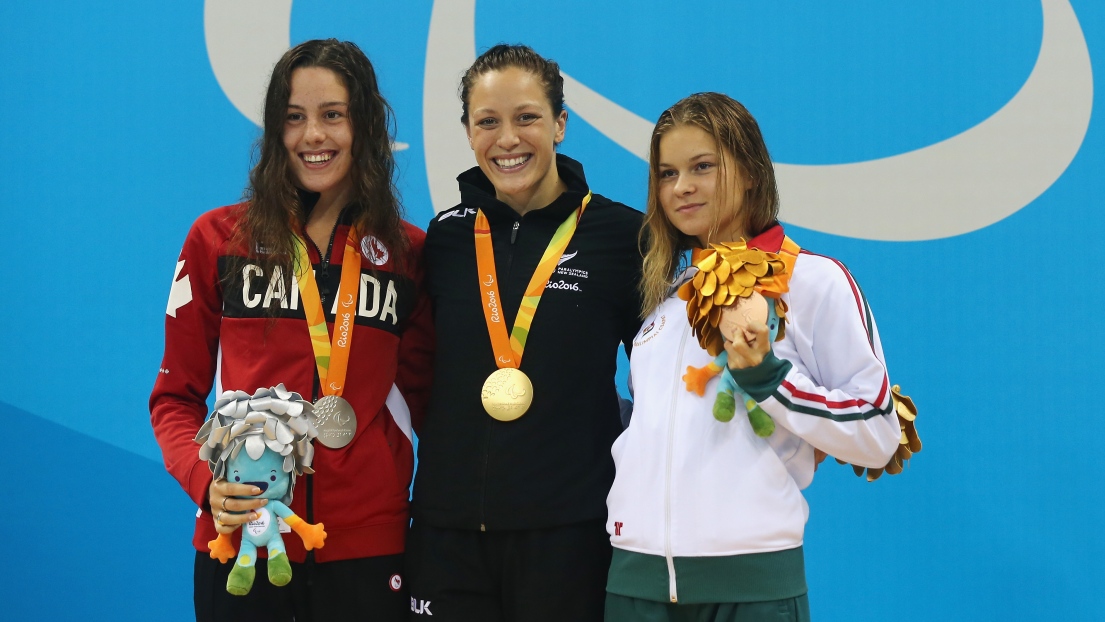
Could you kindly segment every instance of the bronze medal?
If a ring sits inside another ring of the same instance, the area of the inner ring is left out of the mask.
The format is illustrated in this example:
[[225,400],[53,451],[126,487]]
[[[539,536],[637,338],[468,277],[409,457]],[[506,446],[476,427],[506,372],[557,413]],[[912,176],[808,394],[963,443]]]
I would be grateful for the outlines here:
[[768,302],[763,295],[753,291],[748,297],[738,297],[734,304],[724,307],[721,313],[718,327],[725,340],[732,342],[739,336],[747,341],[752,335],[749,327],[752,323],[767,324],[769,316]]
[[501,368],[489,376],[483,385],[481,393],[482,404],[489,415],[494,419],[505,422],[512,421],[522,416],[529,408],[533,399],[533,390],[531,381],[523,372],[516,368]]
[[321,398],[315,403],[313,412],[318,433],[317,440],[327,447],[333,449],[338,449],[347,445],[352,439],[356,431],[357,422],[354,410],[347,400],[337,395],[329,395]]

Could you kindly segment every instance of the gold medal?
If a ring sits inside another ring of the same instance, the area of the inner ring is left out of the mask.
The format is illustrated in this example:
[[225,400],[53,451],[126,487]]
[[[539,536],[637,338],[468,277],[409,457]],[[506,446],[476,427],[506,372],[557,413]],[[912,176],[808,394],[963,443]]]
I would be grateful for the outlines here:
[[505,422],[512,421],[522,416],[529,408],[533,399],[533,390],[531,381],[523,372],[516,368],[501,368],[489,376],[483,385],[481,393],[482,403],[486,411],[492,418]]
[[329,395],[321,398],[314,404],[313,414],[315,418],[315,426],[318,432],[317,440],[327,447],[333,449],[339,449],[347,445],[353,438],[356,432],[357,422],[355,413],[348,401],[338,395]]
[[531,381],[519,368],[535,312],[550,278],[565,250],[591,197],[589,191],[580,204],[558,227],[533,274],[522,298],[513,328],[508,336],[500,308],[502,297],[499,292],[490,225],[482,210],[478,208],[473,229],[480,289],[484,303],[483,310],[498,370],[488,377],[481,389],[482,403],[487,413],[496,420],[507,422],[521,417],[528,409],[533,401]]

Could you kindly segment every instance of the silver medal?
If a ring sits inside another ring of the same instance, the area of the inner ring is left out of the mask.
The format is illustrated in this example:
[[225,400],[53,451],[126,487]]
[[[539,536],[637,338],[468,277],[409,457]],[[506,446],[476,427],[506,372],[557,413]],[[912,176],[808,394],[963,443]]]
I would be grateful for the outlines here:
[[320,398],[314,405],[313,413],[318,434],[317,440],[327,447],[333,449],[338,449],[347,445],[352,439],[356,431],[357,424],[355,412],[349,402],[339,396],[331,395]]

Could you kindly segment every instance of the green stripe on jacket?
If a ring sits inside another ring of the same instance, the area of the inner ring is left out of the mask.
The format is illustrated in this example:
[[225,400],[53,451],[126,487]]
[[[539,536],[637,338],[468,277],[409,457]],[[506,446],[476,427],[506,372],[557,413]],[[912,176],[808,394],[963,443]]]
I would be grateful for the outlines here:
[[[774,552],[712,557],[674,557],[678,602],[684,604],[754,602],[794,598],[807,593],[805,577],[803,551],[801,546],[797,548]],[[665,557],[632,552],[614,547],[606,591],[619,595],[660,602],[670,602],[667,564]]]

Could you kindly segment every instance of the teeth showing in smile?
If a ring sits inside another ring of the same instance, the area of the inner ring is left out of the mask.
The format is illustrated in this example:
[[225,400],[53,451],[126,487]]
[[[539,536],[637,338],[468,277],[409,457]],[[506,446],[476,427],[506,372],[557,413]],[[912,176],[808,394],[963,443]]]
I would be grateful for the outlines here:
[[498,158],[494,159],[495,163],[501,168],[515,168],[527,162],[532,156],[530,155],[523,155],[525,156],[520,156],[508,158]]
[[332,155],[331,153],[325,153],[321,154],[303,154],[303,158],[306,162],[311,163],[320,163],[328,161],[331,159]]

